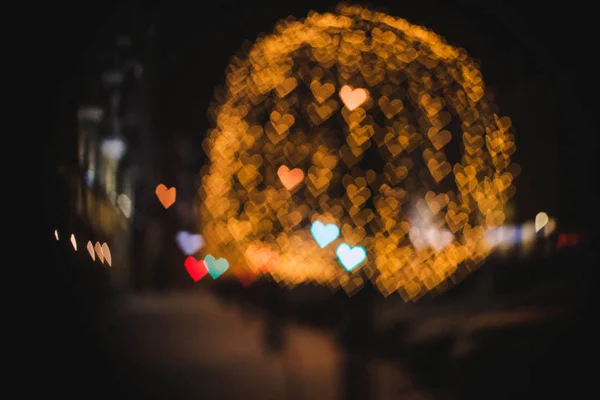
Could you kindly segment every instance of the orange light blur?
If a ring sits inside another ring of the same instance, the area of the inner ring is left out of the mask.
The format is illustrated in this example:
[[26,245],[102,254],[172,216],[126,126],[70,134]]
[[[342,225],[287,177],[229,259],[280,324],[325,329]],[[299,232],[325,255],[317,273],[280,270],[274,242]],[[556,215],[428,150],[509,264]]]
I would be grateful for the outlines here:
[[[215,122],[203,145],[210,159],[199,193],[203,203],[200,214],[205,253],[227,258],[233,270],[246,267],[253,275],[267,274],[286,287],[308,282],[355,292],[368,278],[386,296],[396,291],[407,302],[434,290],[443,290],[472,272],[491,251],[484,239],[484,230],[500,226],[505,222],[504,204],[515,194],[510,157],[516,150],[509,117],[499,117],[496,105],[486,93],[481,71],[464,50],[449,46],[441,36],[401,19],[357,5],[339,4],[336,14],[311,12],[305,20],[283,20],[277,24],[273,34],[259,38],[248,52],[233,57],[226,73],[226,89],[210,112]],[[367,261],[348,273],[337,260],[335,249],[343,243],[366,249]],[[310,232],[311,224],[317,220],[324,224],[335,224],[342,233],[333,245],[320,249]],[[428,239],[416,248],[408,237],[415,220],[426,221]],[[451,163],[444,150],[451,141],[458,141],[463,152],[459,162]],[[381,169],[360,166],[366,159],[380,158]]]

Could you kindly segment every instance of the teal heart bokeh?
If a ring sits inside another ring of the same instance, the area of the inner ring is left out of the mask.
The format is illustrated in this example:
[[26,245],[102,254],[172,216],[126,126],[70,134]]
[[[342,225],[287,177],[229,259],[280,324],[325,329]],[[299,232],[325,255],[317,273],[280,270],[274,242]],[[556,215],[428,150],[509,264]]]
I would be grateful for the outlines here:
[[346,270],[350,271],[364,261],[366,257],[366,252],[364,248],[358,246],[351,248],[347,243],[343,243],[337,248],[336,253],[340,261]]
[[331,224],[325,225],[319,221],[315,221],[311,227],[311,232],[315,240],[320,247],[324,248],[332,242],[339,236],[340,232],[339,228],[335,224]]
[[228,261],[225,258],[215,259],[215,257],[209,254],[204,258],[204,262],[205,262],[209,273],[213,279],[216,279],[226,271],[229,267]]

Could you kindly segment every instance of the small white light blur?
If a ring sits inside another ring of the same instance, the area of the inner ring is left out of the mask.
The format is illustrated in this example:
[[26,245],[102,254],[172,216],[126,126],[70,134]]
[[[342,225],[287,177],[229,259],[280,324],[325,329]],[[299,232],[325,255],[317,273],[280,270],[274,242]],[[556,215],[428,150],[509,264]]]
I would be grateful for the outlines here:
[[545,212],[541,212],[536,215],[535,222],[535,231],[538,232],[547,224],[549,220],[548,216]]
[[432,248],[436,251],[441,251],[449,245],[451,244],[454,238],[452,232],[446,229],[438,229],[432,222],[432,213],[427,209],[422,209],[414,208],[412,215],[412,220],[409,232],[409,239],[416,250],[420,251],[426,248]]
[[417,251],[420,251],[426,248],[427,243],[426,242],[424,236],[421,232],[420,229],[414,226],[411,226],[409,233],[409,239],[414,247]]
[[77,251],[77,244],[74,234],[72,234],[70,238],[71,243],[75,251]]
[[517,244],[518,240],[517,236],[518,228],[511,226],[501,226],[494,228],[488,228],[484,235],[484,239],[487,245],[492,248],[498,247],[502,249],[507,249]]
[[415,227],[411,227],[409,234],[409,238],[414,247],[419,251],[424,249],[430,247],[439,252],[448,246],[454,238],[453,234],[449,230],[432,228],[422,229]]
[[441,230],[432,228],[425,231],[425,236],[428,244],[433,247],[437,251],[441,251],[449,245],[452,241],[454,237],[452,233],[448,230]]
[[524,223],[521,229],[521,237],[522,245],[521,243],[522,253],[526,254],[530,253],[533,249],[535,243],[536,235],[536,231],[535,226],[533,222],[529,221],[529,222]]
[[57,241],[59,241],[58,231],[56,230],[54,230],[54,234]]
[[117,199],[117,203],[119,207],[125,216],[126,218],[130,218],[131,212],[131,201],[128,196],[124,194],[120,194]]
[[109,159],[115,161],[119,161],[123,155],[126,149],[125,143],[121,139],[116,138],[104,140],[101,146],[101,150],[103,155]]

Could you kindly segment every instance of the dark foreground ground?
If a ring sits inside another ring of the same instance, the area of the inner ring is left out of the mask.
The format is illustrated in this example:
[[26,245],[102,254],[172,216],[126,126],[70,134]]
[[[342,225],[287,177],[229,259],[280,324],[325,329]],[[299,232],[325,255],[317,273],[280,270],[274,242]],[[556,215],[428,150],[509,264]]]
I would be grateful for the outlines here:
[[[21,387],[24,392],[42,389],[46,395],[83,398],[247,399],[455,399],[572,398],[585,395],[594,387],[597,341],[591,293],[593,286],[591,252],[564,255],[548,264],[562,263],[576,271],[560,279],[546,280],[512,293],[508,291],[486,298],[475,297],[470,301],[437,299],[406,307],[374,295],[368,318],[356,318],[367,295],[362,293],[349,299],[344,293],[323,295],[319,290],[308,288],[266,296],[270,285],[261,283],[244,292],[236,284],[186,291],[140,294],[117,292],[109,287],[106,272],[98,263],[75,261],[72,250],[54,243],[48,243],[56,263],[49,268],[58,278],[32,322],[38,335],[31,357],[21,359],[35,380]],[[371,329],[361,329],[357,322],[370,321]],[[268,300],[285,303],[275,307]]]

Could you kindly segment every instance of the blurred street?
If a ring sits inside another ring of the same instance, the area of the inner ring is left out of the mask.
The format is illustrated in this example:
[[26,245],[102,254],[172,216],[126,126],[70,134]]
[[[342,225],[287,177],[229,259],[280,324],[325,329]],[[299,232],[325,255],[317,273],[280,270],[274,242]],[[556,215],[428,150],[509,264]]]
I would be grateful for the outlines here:
[[[72,297],[65,298],[64,323],[54,314],[58,337],[50,351],[58,353],[49,360],[59,359],[71,365],[66,370],[55,365],[54,373],[72,377],[72,388],[61,387],[60,393],[85,393],[93,388],[94,396],[115,395],[136,398],[219,399],[350,399],[355,398],[384,399],[517,398],[534,393],[584,390],[585,382],[573,386],[572,374],[579,373],[579,366],[572,363],[573,357],[590,348],[589,333],[581,329],[580,291],[555,288],[554,304],[539,293],[553,293],[547,289],[530,290],[529,294],[497,296],[499,300],[489,302],[451,302],[408,305],[390,299],[378,298],[373,307],[374,329],[365,343],[344,333],[344,315],[356,314],[356,301],[362,301],[360,295],[349,298],[344,294],[316,301],[318,291],[307,288],[287,292],[285,318],[276,319],[275,327],[282,343],[279,347],[269,345],[272,314],[260,301],[252,300],[252,290],[239,291],[246,299],[231,297],[232,288],[200,287],[193,290],[139,293],[115,291],[109,287],[105,269],[90,261],[71,265],[76,254],[58,242],[53,249],[63,256],[70,268],[63,270]],[[319,325],[318,309],[329,316],[335,326]],[[365,391],[369,396],[350,395],[348,391]],[[359,379],[348,381],[357,374],[366,374]],[[256,293],[264,292],[265,287],[257,286]]]
[[256,312],[246,311],[232,305],[225,304],[208,293],[181,292],[165,295],[150,295],[128,296],[114,304],[118,320],[117,325],[124,352],[132,364],[136,365],[141,370],[132,384],[143,393],[163,393],[169,398],[243,398],[250,393],[259,398],[269,399],[300,398],[336,398],[337,380],[336,371],[339,355],[331,336],[295,326],[286,327],[285,334],[289,341],[283,354],[265,354],[263,339],[265,326],[262,318]]
[[[285,346],[281,353],[268,353],[264,347],[265,326],[264,317],[258,311],[246,310],[224,302],[207,293],[180,292],[170,294],[127,296],[114,303],[121,350],[137,371],[131,383],[139,393],[164,393],[166,397],[195,398],[201,394],[210,398],[241,398],[250,393],[256,398],[275,399],[335,399],[340,398],[340,368],[343,362],[344,351],[331,333],[301,327],[292,323],[282,328]],[[470,318],[466,313],[443,318],[422,318],[413,327],[411,341],[414,346],[425,341],[436,343],[449,330],[460,328],[457,340],[450,351],[459,356],[478,351],[477,346],[486,346],[485,342],[481,343],[460,333],[480,330],[506,329],[517,328],[523,336],[531,334],[531,325],[564,316],[564,312],[533,309],[528,312],[482,313]],[[406,398],[440,398],[417,388],[406,367],[383,357],[371,359],[369,371],[374,378],[373,399],[388,399],[400,395]],[[486,321],[491,322],[497,326],[485,326]]]

